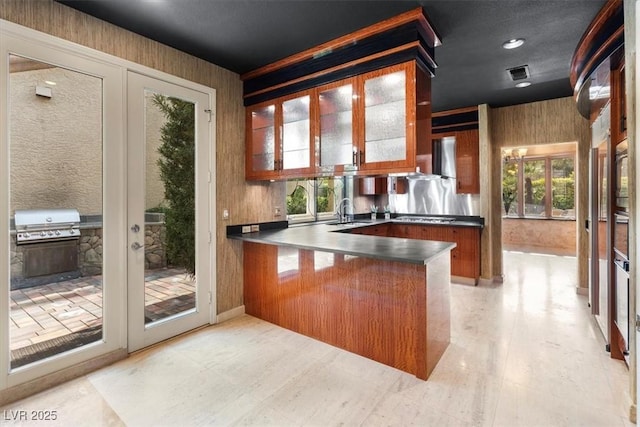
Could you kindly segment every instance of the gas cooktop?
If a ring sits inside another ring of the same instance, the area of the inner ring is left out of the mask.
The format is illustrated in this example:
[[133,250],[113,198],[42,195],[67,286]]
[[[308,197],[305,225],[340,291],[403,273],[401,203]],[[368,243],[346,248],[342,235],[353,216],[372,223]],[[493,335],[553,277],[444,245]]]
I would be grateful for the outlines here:
[[428,223],[443,223],[443,224],[455,222],[454,218],[441,217],[429,216],[402,216],[397,218],[394,220],[401,222],[405,222]]

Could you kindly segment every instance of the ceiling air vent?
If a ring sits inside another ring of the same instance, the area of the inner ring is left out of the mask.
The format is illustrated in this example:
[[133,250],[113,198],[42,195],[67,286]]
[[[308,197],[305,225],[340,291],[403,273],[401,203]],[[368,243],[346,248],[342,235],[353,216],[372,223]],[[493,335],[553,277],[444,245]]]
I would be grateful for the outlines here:
[[513,81],[517,81],[526,79],[530,77],[529,68],[528,70],[528,65],[524,65],[522,66],[515,67],[513,68],[507,69]]

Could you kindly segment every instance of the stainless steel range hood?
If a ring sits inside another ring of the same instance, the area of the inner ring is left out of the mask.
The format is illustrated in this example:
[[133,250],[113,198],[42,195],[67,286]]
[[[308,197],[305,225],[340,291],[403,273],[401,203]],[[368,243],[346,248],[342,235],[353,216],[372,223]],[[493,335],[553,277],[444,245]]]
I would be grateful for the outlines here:
[[416,180],[426,180],[455,179],[456,175],[455,142],[455,137],[446,137],[433,140],[432,151],[432,173],[424,173],[418,169],[416,172],[406,173],[390,174],[390,176],[401,176]]
[[433,156],[432,158],[433,174],[441,176],[443,178],[455,178],[456,176],[455,137],[444,137],[444,138],[433,140]]

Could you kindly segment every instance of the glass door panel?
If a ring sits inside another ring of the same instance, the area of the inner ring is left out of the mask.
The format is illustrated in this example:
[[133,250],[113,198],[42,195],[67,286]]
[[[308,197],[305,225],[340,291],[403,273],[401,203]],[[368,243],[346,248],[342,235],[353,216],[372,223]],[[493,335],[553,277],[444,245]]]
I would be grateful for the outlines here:
[[10,367],[14,369],[102,340],[103,334],[103,79],[79,72],[11,54],[9,58],[10,136],[10,270]]
[[347,84],[336,88],[325,90],[319,93],[320,125],[320,157],[319,164],[323,172],[329,173],[342,169],[354,170],[353,149],[353,84]]
[[144,247],[145,325],[195,308],[195,120],[195,103],[144,89],[145,103],[145,198],[144,237],[140,244]]
[[208,222],[209,127],[207,114],[209,103],[209,95],[129,72],[129,180],[128,188],[129,208],[129,350],[133,351],[207,323],[209,319],[210,260]]
[[406,75],[404,70],[369,79],[364,82],[365,106],[365,143],[366,163],[406,160]]
[[282,102],[283,135],[282,133],[282,170],[301,169],[308,169],[311,165],[311,160],[310,141],[311,137],[310,130],[310,96],[306,95],[301,97]]
[[253,172],[271,171],[275,170],[276,151],[275,134],[275,105],[268,105],[266,106],[257,108],[251,112],[251,130],[252,134],[251,139],[251,167]]

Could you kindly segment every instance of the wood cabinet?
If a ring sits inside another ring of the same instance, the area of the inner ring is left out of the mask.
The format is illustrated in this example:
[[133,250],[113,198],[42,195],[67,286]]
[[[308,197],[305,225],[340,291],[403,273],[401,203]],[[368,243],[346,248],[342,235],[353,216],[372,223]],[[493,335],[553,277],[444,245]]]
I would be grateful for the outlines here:
[[474,227],[466,227],[442,225],[425,225],[390,223],[385,223],[372,226],[353,229],[351,233],[401,238],[453,242],[457,245],[451,252],[451,276],[473,279],[476,283],[480,276],[480,255],[481,229]]
[[480,194],[479,171],[479,134],[478,130],[468,130],[456,132],[456,168],[457,194]]
[[357,129],[355,115],[355,111],[357,107],[357,87],[355,78],[351,78],[317,88],[319,108],[318,128],[319,134],[318,142],[319,146],[317,161],[318,172],[325,175],[339,175],[357,170],[356,165],[356,149],[353,142],[357,140]]
[[409,61],[262,103],[247,108],[246,178],[256,180],[298,178],[345,174],[368,175],[415,171],[417,156],[427,151],[430,144],[430,101],[430,76],[418,67],[415,61]]
[[313,157],[314,145],[314,111],[315,105],[312,101],[312,93],[299,93],[276,100],[255,105],[247,109],[247,136],[246,159],[246,170],[245,175],[247,179],[275,179],[291,176],[303,176],[313,173],[314,169]]
[[625,66],[623,61],[620,61],[611,71],[611,138],[616,143],[621,143],[627,139],[626,100],[625,73]]
[[477,129],[470,129],[472,130],[454,131],[450,132],[433,134],[433,140],[448,137],[455,137],[456,166],[456,175],[457,187],[456,192],[459,194],[480,194],[479,169],[479,133]]

